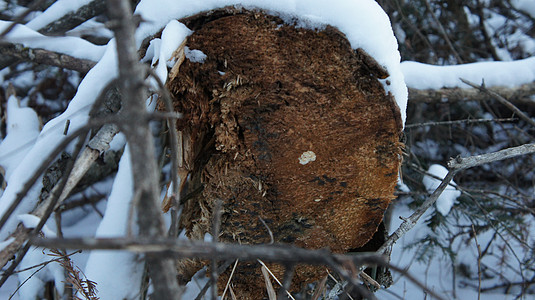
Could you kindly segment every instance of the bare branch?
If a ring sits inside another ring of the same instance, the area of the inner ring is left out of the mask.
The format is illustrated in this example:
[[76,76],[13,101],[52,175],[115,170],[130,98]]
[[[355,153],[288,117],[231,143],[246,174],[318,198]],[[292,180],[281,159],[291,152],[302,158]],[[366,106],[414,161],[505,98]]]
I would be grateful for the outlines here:
[[535,121],[534,121],[509,101],[500,95],[487,89],[482,85],[479,86],[473,83],[468,81],[461,78],[460,80],[464,83],[474,88],[475,88],[499,101],[499,102],[507,107],[517,114],[520,118],[524,120],[533,126],[535,126]]
[[383,255],[376,253],[366,253],[334,254],[326,249],[313,250],[300,248],[290,245],[245,245],[207,242],[196,240],[180,240],[168,238],[153,239],[149,238],[143,239],[136,238],[110,239],[79,238],[71,239],[63,239],[59,238],[45,239],[35,237],[29,242],[34,245],[49,248],[82,249],[124,250],[136,253],[145,253],[149,256],[154,256],[180,258],[192,258],[209,259],[216,257],[221,260],[257,261],[261,260],[286,264],[292,264],[301,263],[313,265],[323,265],[331,268],[371,299],[375,298],[370,292],[361,290],[362,286],[347,269],[352,270],[354,266],[373,265],[381,265],[401,273],[418,286],[423,288],[432,296],[438,299],[445,299],[435,292],[428,289],[421,283],[405,271],[388,263]]
[[429,126],[449,125],[460,124],[481,123],[502,122],[510,122],[518,120],[519,119],[513,118],[502,118],[498,119],[472,119],[458,120],[448,121],[434,122],[418,123],[405,125],[406,129],[418,127]]
[[439,29],[439,30],[447,44],[450,49],[455,57],[458,63],[461,64],[464,62],[454,47],[449,38],[449,37],[444,28],[436,16],[430,5],[428,0],[425,0],[425,4],[429,13],[437,25]]
[[[126,120],[131,120],[121,126],[130,145],[132,169],[135,185],[134,195],[139,195],[137,206],[137,219],[140,237],[161,237],[166,235],[163,218],[159,203],[159,179],[153,144],[153,140],[148,121],[148,114],[146,110],[143,88],[144,76],[144,70],[139,62],[134,35],[135,31],[135,25],[129,1],[125,0],[108,0],[107,5],[108,15],[112,22],[117,44],[119,69],[119,76],[118,80],[120,89],[123,96],[123,109],[121,113]],[[147,256],[146,259],[154,288],[154,299],[173,299],[181,296],[181,292],[177,280],[177,272],[173,260],[154,256]]]
[[377,251],[379,253],[384,253],[400,238],[414,227],[420,218],[425,212],[430,207],[434,204],[457,172],[466,169],[477,166],[526,154],[535,153],[535,144],[527,144],[520,146],[503,150],[496,152],[464,158],[458,157],[450,160],[448,163],[449,171],[438,187],[420,207],[408,218],[403,218],[403,222],[395,232],[391,234],[385,242]]
[[526,144],[520,146],[506,149],[491,153],[479,155],[463,158],[459,157],[452,159],[448,162],[448,167],[453,170],[461,170],[474,167],[493,162],[528,154],[535,153],[535,144]]

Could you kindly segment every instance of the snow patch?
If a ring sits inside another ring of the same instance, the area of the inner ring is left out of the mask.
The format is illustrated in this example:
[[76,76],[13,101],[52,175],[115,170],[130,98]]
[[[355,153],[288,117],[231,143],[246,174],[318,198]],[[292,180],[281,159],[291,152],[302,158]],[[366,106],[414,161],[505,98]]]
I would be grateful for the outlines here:
[[[454,204],[456,200],[461,194],[461,192],[455,188],[456,184],[453,180],[451,182],[442,193],[437,200],[435,204],[438,212],[445,216],[449,213]],[[431,175],[424,175],[423,182],[424,185],[429,192],[433,192],[437,189],[441,182],[446,176],[448,172],[446,168],[442,166],[437,164],[432,164],[429,168],[427,172]],[[432,176],[435,176],[442,179],[440,180],[437,179]]]
[[155,71],[159,78],[165,83],[167,79],[167,61],[170,60],[173,53],[191,32],[185,25],[175,20],[171,20],[165,27],[162,33],[161,42],[160,40],[159,45],[155,45],[155,51],[159,52],[158,56],[153,58],[153,63],[157,58],[158,64]]
[[467,64],[447,66],[439,66],[420,63],[412,61],[406,61],[401,64],[401,69],[404,75],[407,86],[416,89],[429,89],[452,88],[458,87],[463,88],[469,87],[461,81],[460,78],[470,81],[477,84],[484,82],[486,86],[514,86],[529,83],[535,81],[535,57],[509,62],[480,62]]
[[191,61],[191,62],[198,63],[204,63],[204,62],[207,57],[201,50],[193,49],[193,50],[186,46],[185,49],[185,57]]
[[[98,251],[96,250],[91,252],[86,265],[85,272],[88,279],[97,282],[98,295],[102,300],[111,299],[134,299],[138,297],[140,293],[140,284],[134,284],[141,282],[143,271],[143,264],[139,262],[139,258],[136,254],[126,251]],[[109,198],[104,216],[96,232],[95,237],[100,238],[123,237],[127,235],[129,226],[135,224],[135,219],[130,216],[133,194],[133,177],[131,167],[131,158],[129,149],[127,146],[119,164],[119,169],[113,184],[112,190]]]
[[5,179],[9,184],[9,180],[13,172],[24,158],[35,142],[36,139],[39,134],[40,125],[38,117],[33,109],[26,107],[20,107],[18,100],[15,96],[10,96],[7,102],[7,126],[6,128],[7,134],[4,140],[0,144],[0,165],[5,169]]
[[36,17],[26,24],[30,28],[34,30],[38,30],[55,21],[59,19],[65,15],[72,12],[85,5],[91,2],[93,0],[58,0],[44,11],[43,13]]

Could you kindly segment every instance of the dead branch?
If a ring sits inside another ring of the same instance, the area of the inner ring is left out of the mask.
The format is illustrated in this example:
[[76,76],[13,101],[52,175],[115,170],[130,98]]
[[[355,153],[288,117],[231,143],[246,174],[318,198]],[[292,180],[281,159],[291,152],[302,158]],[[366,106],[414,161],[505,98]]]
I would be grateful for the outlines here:
[[[454,88],[430,89],[423,90],[411,88],[409,88],[409,100],[413,103],[426,103],[439,102],[446,99],[450,102],[461,101],[488,101],[488,95],[482,93],[477,89]],[[506,87],[502,86],[494,87],[487,87],[488,90],[501,95],[509,101],[518,105],[534,105],[535,103],[530,97],[535,94],[535,82],[529,83],[514,87]]]
[[510,122],[518,120],[519,119],[513,118],[502,118],[498,119],[471,119],[457,120],[449,121],[429,122],[423,123],[407,124],[405,125],[405,129],[427,126],[434,126],[445,125],[449,126],[459,124],[483,123],[502,122]]
[[[101,154],[109,148],[109,144],[117,132],[117,126],[108,124],[103,126],[95,136],[90,141],[84,151],[76,161],[72,172],[64,186],[56,185],[46,200],[41,203],[30,213],[40,218],[45,217],[45,212],[52,203],[57,201],[55,207],[61,204],[88,170],[91,165]],[[88,129],[84,127],[74,133],[57,146],[54,152],[48,156],[50,159],[45,160],[37,170],[32,178],[25,186],[17,198],[6,212],[0,221],[0,229],[5,224],[27,192],[35,182],[39,176],[66,146],[75,138],[81,134],[85,134]],[[4,267],[7,263],[26,241],[31,231],[23,226],[19,226],[11,236],[15,239],[0,252],[0,266]],[[53,196],[60,192],[58,200]]]
[[455,170],[457,171],[493,162],[528,154],[535,153],[535,144],[526,144],[520,146],[506,149],[491,153],[479,155],[463,158],[459,157],[452,159],[448,162],[448,166],[451,170]]
[[535,121],[534,121],[528,116],[509,101],[497,93],[488,90],[484,85],[485,84],[479,85],[479,86],[473,83],[461,78],[460,80],[464,83],[472,87],[477,89],[482,92],[492,97],[504,105],[517,114],[518,114],[519,117],[533,126],[535,126]]
[[[383,255],[376,253],[333,254],[326,249],[313,250],[300,248],[290,245],[245,245],[208,242],[197,240],[181,240],[165,238],[156,239],[122,238],[105,239],[83,238],[68,239],[54,238],[47,239],[39,238],[32,238],[29,242],[33,245],[48,248],[82,249],[93,250],[97,249],[108,250],[124,250],[136,253],[144,253],[150,256],[181,258],[190,258],[211,259],[216,256],[218,260],[227,260],[254,261],[261,260],[286,264],[292,264],[301,263],[313,265],[323,265],[333,269],[357,288],[361,287],[360,283],[350,270],[359,266],[368,265],[378,265],[387,267],[403,275],[437,299],[445,299],[427,288],[407,272],[388,263]],[[370,292],[365,295],[375,298]]]
[[32,62],[42,64],[73,70],[83,73],[87,73],[96,63],[90,60],[77,58],[69,55],[55,52],[43,49],[34,49],[26,47],[21,44],[15,44],[3,42],[0,48],[0,55],[3,57],[13,57],[13,58]]
[[[139,228],[139,236],[144,237],[162,237],[166,235],[163,218],[159,203],[159,180],[153,144],[153,140],[149,125],[143,90],[144,72],[139,60],[135,45],[135,25],[130,4],[128,0],[109,0],[107,4],[107,12],[112,24],[116,39],[118,52],[119,75],[118,82],[123,99],[123,109],[121,113],[125,119],[130,121],[120,125],[129,143],[131,154],[131,160],[134,183],[134,195],[139,195],[137,203],[137,221]],[[173,260],[149,255],[146,259],[154,288],[154,299],[173,299],[179,297],[181,292],[177,282],[177,272]]]
[[384,253],[400,238],[414,227],[422,215],[433,205],[452,179],[456,173],[462,170],[489,163],[527,154],[535,153],[535,144],[528,144],[517,147],[510,148],[495,152],[463,158],[459,157],[451,159],[448,163],[449,171],[438,187],[422,205],[408,218],[403,218],[403,222],[395,232],[390,235],[383,245],[377,251],[377,253]]

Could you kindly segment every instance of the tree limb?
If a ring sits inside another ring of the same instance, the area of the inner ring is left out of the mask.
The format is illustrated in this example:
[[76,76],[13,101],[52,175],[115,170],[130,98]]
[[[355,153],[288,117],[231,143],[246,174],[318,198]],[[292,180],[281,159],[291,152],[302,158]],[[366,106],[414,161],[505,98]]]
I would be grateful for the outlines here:
[[159,239],[145,238],[104,239],[84,238],[66,239],[56,238],[52,239],[34,238],[29,242],[34,245],[49,248],[83,249],[124,250],[136,253],[145,253],[149,256],[154,256],[180,258],[192,258],[211,259],[216,256],[218,260],[227,260],[254,261],[261,260],[286,264],[303,263],[313,265],[324,265],[333,269],[354,285],[360,285],[350,270],[354,267],[366,265],[379,265],[387,267],[399,272],[437,299],[445,299],[435,292],[431,291],[407,272],[387,262],[384,256],[377,253],[366,253],[334,254],[326,249],[313,250],[300,248],[290,245],[245,245],[210,242],[195,240],[180,240],[169,238]]
[[[116,38],[119,69],[118,82],[123,99],[122,114],[125,119],[130,121],[120,125],[130,146],[132,170],[134,179],[134,193],[138,200],[136,205],[139,234],[141,238],[154,237],[162,237],[166,235],[163,218],[159,203],[159,179],[153,144],[153,140],[149,125],[149,120],[143,96],[144,71],[137,54],[135,40],[135,25],[130,4],[127,0],[108,0],[107,9]],[[182,294],[177,281],[177,271],[173,260],[147,255],[146,259],[154,288],[154,299],[174,299]]]
[[69,55],[42,49],[35,49],[26,47],[22,44],[2,43],[0,46],[0,56],[5,57],[11,57],[40,64],[48,65],[77,71],[83,73],[87,73],[96,63],[90,60],[77,58]]
[[[430,103],[443,101],[446,98],[449,102],[460,101],[488,101],[488,95],[482,93],[477,89],[449,88],[420,90],[420,89],[409,88],[409,101],[413,103],[418,102]],[[526,105],[534,105],[535,101],[530,99],[530,96],[535,95],[535,82],[529,83],[514,87],[488,87],[487,90],[488,90],[501,95],[512,103]]]
[[[54,34],[63,33],[75,27],[92,18],[105,12],[105,0],[95,0],[81,7],[76,11],[68,14],[38,30],[40,33],[49,35]],[[5,53],[5,55],[0,56],[0,69],[7,67],[21,59],[28,60],[28,57],[21,56],[16,53]],[[22,20],[19,16],[6,30],[0,34],[0,37],[3,36],[13,29]],[[35,9],[34,4],[20,17],[24,17]],[[63,66],[40,61],[35,61],[39,63],[49,64],[55,66],[61,67]],[[4,50],[0,49],[0,54]],[[38,4],[43,1],[37,1]],[[30,61],[34,61],[31,58]],[[23,47],[18,49],[25,48]],[[73,64],[71,63],[67,65]]]

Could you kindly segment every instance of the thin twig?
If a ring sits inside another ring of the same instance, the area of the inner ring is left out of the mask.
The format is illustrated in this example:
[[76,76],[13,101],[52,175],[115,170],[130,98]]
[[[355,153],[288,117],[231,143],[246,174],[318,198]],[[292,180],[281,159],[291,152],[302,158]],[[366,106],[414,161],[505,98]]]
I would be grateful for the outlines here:
[[477,240],[477,233],[473,224],[472,223],[472,228],[474,235],[475,242],[478,254],[478,264],[477,262],[478,268],[478,300],[480,300],[481,294],[481,281],[482,277],[481,266],[481,258],[482,260],[481,252],[481,248]]
[[222,295],[221,298],[223,300],[225,299],[226,292],[228,289],[234,273],[238,264],[239,260],[237,258],[236,260],[233,267],[226,285]]
[[501,118],[499,119],[474,119],[456,120],[452,121],[432,122],[421,123],[411,124],[405,125],[405,128],[408,129],[417,127],[430,126],[449,125],[462,124],[481,123],[502,122],[510,122],[518,120],[517,118]]
[[[171,177],[173,189],[171,199],[173,208],[171,212],[171,224],[168,232],[169,236],[177,237],[179,233],[178,214],[180,203],[180,185],[184,185],[186,178],[180,178],[180,184],[179,181],[179,176],[178,172],[179,164],[179,149],[178,134],[176,126],[176,119],[170,117],[167,121],[171,151]],[[148,72],[157,83],[159,88],[160,96],[164,103],[167,113],[173,113],[174,109],[171,96],[168,90],[155,72],[151,68],[147,68]]]
[[[218,199],[215,204],[214,209],[212,229],[212,241],[217,243],[219,241],[220,225],[221,221],[222,205],[222,201]],[[217,256],[212,257],[210,278],[212,290],[211,291],[211,296],[212,300],[217,300],[218,287],[217,284],[218,279],[217,264]]]
[[[152,134],[147,120],[147,114],[144,95],[146,90],[143,85],[145,74],[144,69],[140,63],[136,47],[135,35],[136,23],[133,16],[130,1],[126,0],[106,0],[108,16],[116,39],[117,49],[119,75],[118,78],[119,88],[123,96],[122,114],[129,123],[121,124],[120,128],[124,133],[130,147],[132,171],[134,186],[134,194],[139,194],[139,200],[136,206],[137,214],[137,223],[140,237],[146,238],[151,237],[161,237],[167,234],[159,201],[159,175],[155,158],[155,153]],[[159,256],[149,255],[145,257],[154,289],[154,298],[161,299],[170,299],[180,297],[182,290],[178,285],[177,279],[177,271],[173,260]]]
[[444,28],[436,16],[430,5],[428,0],[425,0],[425,4],[431,16],[437,25],[439,29],[439,30],[447,44],[450,49],[455,57],[458,63],[462,65],[463,61],[459,54],[457,52],[450,40],[449,37]]
[[535,153],[535,144],[528,144],[520,146],[506,149],[491,153],[473,156],[465,158],[458,157],[450,160],[448,163],[449,171],[438,187],[422,205],[408,218],[404,218],[402,223],[394,233],[392,233],[382,246],[377,251],[377,253],[384,253],[400,238],[414,227],[418,221],[420,217],[424,214],[427,209],[433,205],[452,179],[456,173],[462,170],[489,163],[531,153]]
[[277,299],[282,300],[284,299],[285,295],[286,294],[290,294],[290,290],[291,284],[295,269],[295,266],[292,264],[285,266],[285,271],[283,277],[283,283],[277,294]]
[[474,88],[478,89],[482,92],[487,94],[491,96],[502,104],[510,109],[519,116],[519,117],[533,126],[535,126],[535,121],[534,121],[528,116],[509,101],[500,95],[496,93],[485,88],[484,84],[480,85],[477,85],[471,82],[464,79],[460,78],[461,81],[466,84]]
[[535,143],[533,144],[527,144],[502,150],[496,152],[463,158],[459,157],[452,159],[448,162],[448,168],[455,170],[461,170],[470,168],[493,162],[511,158],[518,156],[530,154],[535,152]]

